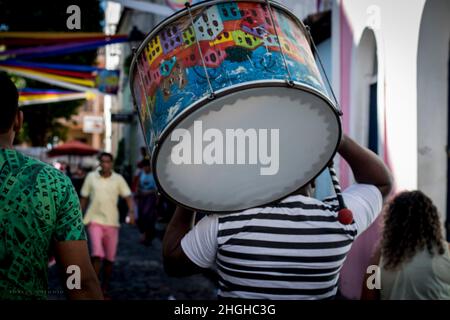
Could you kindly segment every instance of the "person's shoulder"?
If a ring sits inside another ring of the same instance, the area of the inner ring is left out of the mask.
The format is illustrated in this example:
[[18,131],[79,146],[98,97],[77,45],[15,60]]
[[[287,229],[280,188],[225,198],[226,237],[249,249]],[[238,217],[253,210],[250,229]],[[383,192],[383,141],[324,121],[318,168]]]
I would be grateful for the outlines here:
[[113,171],[112,174],[112,178],[115,180],[125,181],[125,179],[120,173]]
[[2,151],[3,157],[5,157],[6,158],[8,162],[13,163],[15,162],[21,169],[32,166],[40,168],[44,168],[47,166],[51,166],[39,160],[29,156],[17,150],[13,149],[3,149]]
[[220,219],[226,217],[228,217],[232,214],[222,213],[224,214],[211,213],[197,212],[197,220],[196,218],[195,228],[208,228],[212,227],[216,229],[218,225]]
[[40,163],[36,164],[42,166],[41,175],[43,175],[48,179],[61,181],[65,183],[71,183],[70,179],[66,174],[52,166],[52,165],[36,160],[36,161]]
[[320,200],[324,205],[330,206],[333,210],[338,211],[339,209],[339,203],[338,199],[336,195],[330,195],[332,196],[328,196]]
[[97,176],[98,175],[98,171],[94,170],[89,172],[88,172],[85,177],[85,179],[89,179],[88,178],[90,179]]
[[123,176],[119,173],[115,171],[111,171],[113,172],[111,173],[113,177],[117,177],[115,178],[120,177],[121,177]]
[[[36,172],[39,179],[46,184],[52,185],[56,186],[56,192],[60,195],[64,195],[72,185],[70,178],[66,174],[49,164],[33,158],[24,155],[24,157],[27,157],[27,165],[30,169],[24,169],[26,170]],[[34,170],[29,170],[32,168]]]
[[62,172],[51,165],[49,164],[34,158],[26,155],[19,152],[17,152],[19,158],[23,164],[23,167],[33,167],[38,169],[41,174],[43,174],[49,178],[53,178],[64,179],[68,177]]
[[347,188],[342,193],[346,195],[351,194],[361,196],[374,196],[382,200],[382,195],[379,189],[374,185],[369,184],[355,183],[357,184],[353,184]]
[[[346,204],[350,210],[359,210],[362,214],[355,215],[355,219],[360,221],[360,225],[359,229],[364,230],[373,222],[382,210],[383,204],[383,197],[380,191],[376,186],[368,184],[353,184],[347,188],[343,191],[342,195]],[[362,217],[366,217],[361,220]]]
[[322,200],[313,197],[301,195],[290,195],[280,201],[278,206],[283,207],[283,206],[290,207],[296,207],[296,206],[300,207],[313,208],[317,207],[333,205],[334,204],[333,197],[329,197]]

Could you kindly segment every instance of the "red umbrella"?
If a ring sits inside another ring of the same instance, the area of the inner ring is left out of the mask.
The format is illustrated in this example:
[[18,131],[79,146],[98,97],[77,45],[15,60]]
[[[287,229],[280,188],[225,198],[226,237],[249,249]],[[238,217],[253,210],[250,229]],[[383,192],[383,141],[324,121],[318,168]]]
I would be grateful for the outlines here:
[[49,157],[61,156],[65,155],[88,156],[97,154],[100,151],[94,148],[89,145],[79,141],[73,140],[60,145],[54,148],[47,152]]

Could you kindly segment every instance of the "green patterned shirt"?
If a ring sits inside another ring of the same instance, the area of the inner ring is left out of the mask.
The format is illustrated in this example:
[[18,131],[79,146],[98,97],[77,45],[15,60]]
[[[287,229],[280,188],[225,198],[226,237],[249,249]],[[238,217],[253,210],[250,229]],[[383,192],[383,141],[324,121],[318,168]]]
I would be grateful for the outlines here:
[[0,149],[0,299],[46,299],[48,284],[48,266],[49,252],[52,241],[85,240],[86,238],[78,197],[69,178],[49,165],[24,155],[14,150]]

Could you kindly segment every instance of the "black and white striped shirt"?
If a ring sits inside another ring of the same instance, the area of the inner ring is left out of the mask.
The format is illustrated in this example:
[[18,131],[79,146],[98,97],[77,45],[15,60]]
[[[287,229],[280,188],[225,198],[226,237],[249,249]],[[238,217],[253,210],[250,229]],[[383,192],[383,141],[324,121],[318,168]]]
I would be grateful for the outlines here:
[[216,269],[219,279],[219,296],[226,298],[269,299],[324,299],[331,298],[336,294],[339,272],[355,237],[367,228],[381,210],[382,198],[378,189],[373,186],[359,184],[348,188],[343,194],[347,206],[353,211],[354,223],[350,225],[343,225],[337,220],[336,201],[322,201],[299,195],[291,196],[276,204],[226,215],[211,215],[202,219],[182,240],[182,248],[189,259],[199,266],[205,268],[211,267]]

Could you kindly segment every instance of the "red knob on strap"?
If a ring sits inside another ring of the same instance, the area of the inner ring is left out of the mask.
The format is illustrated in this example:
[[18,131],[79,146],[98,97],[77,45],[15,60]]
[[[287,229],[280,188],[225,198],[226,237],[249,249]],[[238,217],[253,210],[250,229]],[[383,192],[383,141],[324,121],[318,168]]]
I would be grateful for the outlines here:
[[340,209],[338,213],[338,219],[341,224],[347,225],[352,223],[353,221],[353,216],[352,211],[346,208],[342,208],[344,209]]

